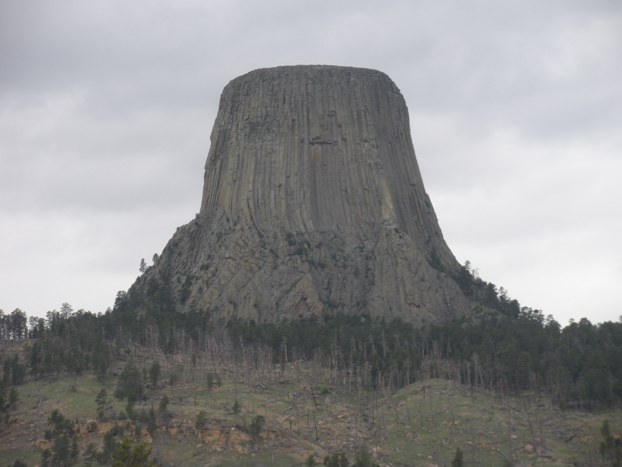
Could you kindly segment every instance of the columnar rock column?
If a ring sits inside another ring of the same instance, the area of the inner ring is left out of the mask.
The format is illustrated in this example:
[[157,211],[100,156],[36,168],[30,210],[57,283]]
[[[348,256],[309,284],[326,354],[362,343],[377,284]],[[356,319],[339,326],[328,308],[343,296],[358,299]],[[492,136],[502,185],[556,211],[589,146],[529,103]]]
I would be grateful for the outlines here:
[[415,323],[442,321],[467,313],[472,306],[451,278],[460,268],[445,242],[418,169],[411,139],[407,107],[396,85],[384,74],[374,70],[327,66],[295,66],[256,70],[233,80],[224,89],[211,137],[211,146],[207,160],[201,210],[195,220],[179,229],[164,250],[158,263],[136,281],[130,292],[131,302],[140,309],[172,307],[182,311],[199,310],[211,313],[214,317],[277,321],[338,312],[400,318]]

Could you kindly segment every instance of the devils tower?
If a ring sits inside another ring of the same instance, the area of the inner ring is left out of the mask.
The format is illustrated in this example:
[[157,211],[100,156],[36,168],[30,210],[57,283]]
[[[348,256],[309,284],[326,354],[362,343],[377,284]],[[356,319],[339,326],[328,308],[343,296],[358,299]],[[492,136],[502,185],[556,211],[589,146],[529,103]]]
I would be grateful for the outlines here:
[[195,219],[178,229],[158,260],[129,290],[128,299],[136,310],[201,311],[215,318],[276,322],[327,313],[364,314],[378,317],[397,318],[416,324],[445,321],[468,313],[473,305],[453,279],[461,269],[444,240],[428,195],[425,191],[411,139],[408,110],[400,91],[388,76],[375,70],[332,66],[293,66],[256,70],[232,80],[224,89],[211,135],[211,145],[206,163],[201,208]]

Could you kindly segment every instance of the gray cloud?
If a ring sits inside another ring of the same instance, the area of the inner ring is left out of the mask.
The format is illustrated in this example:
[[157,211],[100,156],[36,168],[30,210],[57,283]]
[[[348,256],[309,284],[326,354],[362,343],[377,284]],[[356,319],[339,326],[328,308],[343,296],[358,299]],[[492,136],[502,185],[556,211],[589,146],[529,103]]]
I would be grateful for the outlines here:
[[470,259],[485,278],[507,288],[521,303],[540,308],[564,322],[569,318],[616,319],[622,312],[613,293],[622,276],[622,255],[615,247],[622,217],[618,176],[622,171],[622,62],[622,7],[618,1],[476,1],[472,2],[348,1],[202,1],[100,2],[24,0],[0,4],[0,163],[2,168],[0,190],[0,306],[9,311],[18,306],[39,315],[65,301],[100,312],[112,303],[117,290],[127,288],[136,276],[139,259],[160,251],[177,226],[190,220],[199,207],[204,163],[220,91],[229,80],[254,68],[299,63],[325,63],[378,68],[391,76],[403,92],[410,109],[414,143],[422,173],[448,241],[460,260]]

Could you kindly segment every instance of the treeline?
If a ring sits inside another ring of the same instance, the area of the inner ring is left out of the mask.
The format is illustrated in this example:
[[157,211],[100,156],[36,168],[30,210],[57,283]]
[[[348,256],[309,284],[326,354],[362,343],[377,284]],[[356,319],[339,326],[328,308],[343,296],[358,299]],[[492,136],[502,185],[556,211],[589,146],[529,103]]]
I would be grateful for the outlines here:
[[28,322],[26,313],[18,308],[9,314],[6,314],[0,309],[0,340],[16,340],[23,339],[28,337]]
[[258,325],[252,322],[229,322],[228,328],[233,340],[270,346],[275,361],[320,358],[323,364],[334,367],[349,380],[359,381],[368,386],[391,389],[402,387],[422,378],[432,377],[451,378],[469,386],[507,392],[536,391],[548,393],[562,408],[570,406],[587,409],[611,406],[622,402],[622,323],[607,322],[596,326],[585,319],[561,329],[557,321],[545,319],[539,311],[523,308],[514,320],[499,316],[468,322],[455,322],[418,329],[398,320],[386,321],[368,317],[332,316],[318,320],[310,319],[288,323]]
[[65,303],[59,311],[49,312],[45,318],[28,319],[26,330],[5,325],[2,339],[29,339],[23,364],[15,356],[3,357],[3,381],[9,385],[23,381],[22,364],[34,378],[66,372],[74,374],[90,371],[103,380],[109,375],[112,363],[121,357],[129,345],[155,348],[167,354],[190,352],[205,352],[218,347],[231,358],[238,356],[248,362],[248,355],[271,359],[273,364],[284,364],[298,361],[313,361],[332,371],[335,383],[347,389],[362,388],[393,390],[428,377],[452,378],[468,386],[506,392],[537,391],[550,395],[559,406],[589,409],[611,406],[622,403],[622,322],[608,322],[596,325],[585,319],[562,328],[556,321],[536,310],[519,306],[494,288],[498,302],[505,304],[505,313],[482,313],[464,320],[419,328],[398,320],[386,320],[364,316],[330,315],[275,324],[236,320],[217,323],[204,313],[157,312],[138,314],[126,305],[124,292],[120,292],[113,309],[101,314],[73,310]]

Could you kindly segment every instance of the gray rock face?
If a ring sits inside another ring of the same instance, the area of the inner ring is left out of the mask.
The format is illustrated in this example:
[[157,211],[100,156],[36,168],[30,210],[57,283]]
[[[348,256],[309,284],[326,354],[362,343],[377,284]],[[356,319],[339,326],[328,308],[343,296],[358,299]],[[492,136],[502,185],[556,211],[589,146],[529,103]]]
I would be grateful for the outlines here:
[[207,159],[201,209],[195,220],[177,230],[156,264],[140,277],[128,292],[132,303],[140,309],[173,307],[182,311],[196,310],[210,312],[214,317],[277,321],[338,312],[400,318],[416,324],[442,321],[468,313],[472,306],[451,277],[460,268],[444,240],[418,168],[411,139],[407,106],[396,85],[384,74],[374,70],[327,66],[295,66],[256,70],[235,79],[225,86],[211,136],[211,148]]

